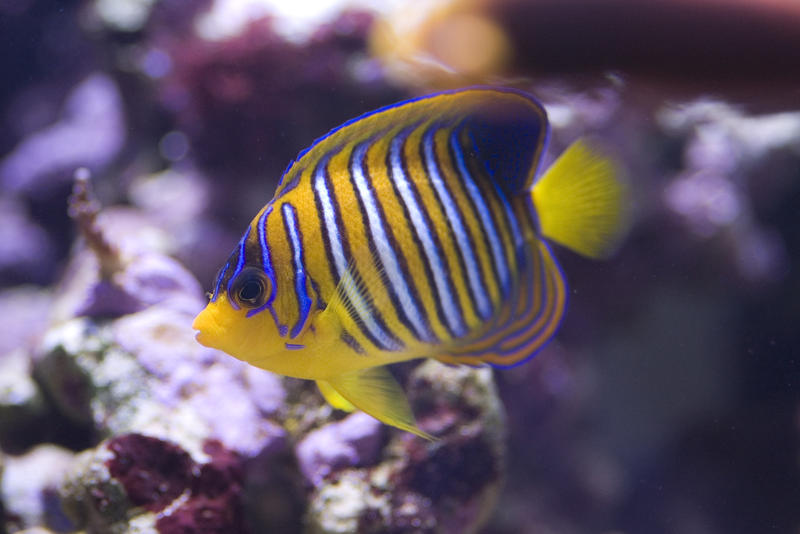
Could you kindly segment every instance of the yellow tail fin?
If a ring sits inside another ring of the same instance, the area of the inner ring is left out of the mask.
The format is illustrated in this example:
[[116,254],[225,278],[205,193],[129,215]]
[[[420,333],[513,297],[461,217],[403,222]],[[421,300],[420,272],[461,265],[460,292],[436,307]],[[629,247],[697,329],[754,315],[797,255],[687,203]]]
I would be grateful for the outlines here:
[[606,257],[614,250],[626,228],[628,207],[627,188],[619,178],[619,171],[614,162],[595,151],[580,139],[568,148],[535,184],[531,192],[543,235],[548,238],[583,255],[594,258]]

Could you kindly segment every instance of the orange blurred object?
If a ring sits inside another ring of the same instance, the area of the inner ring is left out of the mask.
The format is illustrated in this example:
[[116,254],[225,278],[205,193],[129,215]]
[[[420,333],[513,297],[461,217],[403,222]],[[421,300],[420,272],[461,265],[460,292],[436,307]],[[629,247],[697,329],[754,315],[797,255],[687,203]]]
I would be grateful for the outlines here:
[[534,79],[557,77],[562,80],[590,78],[612,72],[631,84],[655,84],[662,93],[666,89],[679,98],[708,94],[718,95],[767,109],[800,108],[800,3],[796,0],[482,0],[450,0],[409,4],[377,23],[372,32],[372,52],[383,61],[391,77],[406,85],[449,86],[471,83],[498,83],[520,77]]

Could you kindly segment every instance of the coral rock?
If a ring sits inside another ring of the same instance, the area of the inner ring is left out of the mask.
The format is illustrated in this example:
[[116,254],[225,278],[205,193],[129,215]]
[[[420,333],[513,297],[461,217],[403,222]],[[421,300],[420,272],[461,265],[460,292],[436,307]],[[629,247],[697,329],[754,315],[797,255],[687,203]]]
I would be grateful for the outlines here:
[[47,412],[46,402],[38,386],[30,375],[30,358],[24,351],[18,350],[0,357],[0,444],[6,450],[14,451],[23,449],[30,445],[28,441],[32,436],[37,435],[36,427],[42,423]]
[[26,209],[17,201],[4,197],[0,197],[0,285],[23,282],[27,283],[44,281],[50,276],[54,257],[52,240],[38,223],[30,219]]
[[77,85],[68,98],[60,121],[33,134],[21,142],[0,164],[0,182],[5,190],[30,193],[37,190],[51,188],[53,178],[61,182],[67,173],[80,166],[98,169],[105,167],[116,155],[122,146],[125,136],[125,122],[122,110],[122,101],[116,86],[110,78],[103,74],[93,74]]
[[375,419],[362,412],[356,412],[341,421],[331,423],[307,434],[297,447],[297,453],[301,469],[307,480],[316,486],[335,469],[370,465],[377,460],[381,443],[382,425]]
[[117,533],[154,532],[169,534],[181,532],[246,533],[241,498],[244,472],[242,458],[226,449],[218,442],[208,441],[203,447],[204,459],[197,460],[177,444],[140,434],[127,434],[110,439],[94,450],[85,453],[60,490],[65,509],[75,523],[91,532],[113,532]]
[[74,460],[74,453],[53,445],[40,445],[21,457],[6,456],[2,482],[2,498],[6,514],[10,519],[9,524],[16,530],[22,528],[46,525],[55,531],[62,532],[71,531],[74,527],[61,510],[57,496],[57,490]]
[[[416,368],[409,379],[409,396],[422,429],[439,438],[432,443],[409,434],[397,432],[383,454],[382,462],[373,467],[351,468],[336,473],[332,471],[342,462],[342,455],[332,454],[327,469],[334,474],[323,478],[325,467],[304,460],[303,442],[298,451],[306,476],[317,477],[318,485],[312,497],[307,518],[309,531],[313,533],[378,532],[410,532],[451,533],[476,532],[484,525],[493,509],[505,469],[504,456],[505,420],[489,369],[453,368],[429,360]],[[324,427],[314,432],[331,432]]]

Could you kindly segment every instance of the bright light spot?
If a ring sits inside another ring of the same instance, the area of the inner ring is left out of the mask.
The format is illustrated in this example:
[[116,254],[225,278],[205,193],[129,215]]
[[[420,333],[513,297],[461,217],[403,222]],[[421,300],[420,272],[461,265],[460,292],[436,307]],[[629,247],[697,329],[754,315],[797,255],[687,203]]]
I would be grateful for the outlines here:
[[211,8],[196,20],[196,30],[199,35],[208,40],[223,40],[239,34],[250,22],[270,15],[275,18],[274,30],[288,40],[300,43],[308,39],[319,25],[331,21],[345,9],[351,8],[385,13],[401,2],[398,0],[386,0],[378,2],[370,0],[215,0]]

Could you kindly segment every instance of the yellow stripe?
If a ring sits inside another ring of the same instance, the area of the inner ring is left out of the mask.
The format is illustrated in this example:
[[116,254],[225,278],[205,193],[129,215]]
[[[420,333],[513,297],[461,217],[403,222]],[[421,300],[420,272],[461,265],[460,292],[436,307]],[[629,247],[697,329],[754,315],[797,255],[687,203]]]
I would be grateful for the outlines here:
[[[487,363],[503,366],[513,366],[539,350],[552,338],[565,312],[566,298],[566,284],[551,252],[540,239],[533,243],[533,271],[524,273],[521,282],[533,285],[533,301],[527,313],[493,335],[477,344],[468,345],[454,352],[436,357],[447,363],[459,363],[473,365]],[[513,340],[503,341],[515,333],[520,333]],[[503,351],[512,350],[517,345],[517,351],[503,354]],[[523,309],[517,308],[514,313],[520,313]],[[546,280],[541,281],[542,270]],[[519,305],[527,305],[526,301]],[[545,294],[548,298],[543,301]]]
[[[275,302],[272,304],[281,325],[290,326],[296,322],[299,316],[295,292],[293,268],[276,274]],[[292,253],[290,245],[287,239],[282,214],[279,205],[273,207],[273,211],[267,219],[267,232],[266,239],[270,246],[270,252],[273,266],[292,265]]]
[[[511,280],[517,275],[517,266],[516,251],[513,242],[511,229],[505,217],[505,211],[494,184],[488,176],[482,162],[474,158],[467,158],[466,162],[471,174],[474,178],[475,183],[482,192],[494,221],[497,232],[501,239],[503,248]],[[493,298],[496,309],[505,296],[500,293],[500,287],[498,284],[498,294]],[[469,143],[466,129],[461,134],[463,143]],[[469,144],[463,145],[468,148]]]
[[[404,148],[408,169],[409,179],[414,182],[418,191],[422,209],[427,213],[431,224],[431,229],[440,244],[439,252],[444,261],[459,302],[463,303],[468,296],[465,281],[465,275],[462,271],[456,256],[457,252],[456,245],[452,237],[446,216],[441,209],[436,199],[435,192],[430,183],[430,178],[425,167],[420,154],[423,136],[431,123],[425,123],[413,131],[407,140]],[[429,309],[428,313],[436,315],[437,311]],[[451,338],[448,334],[444,339]]]
[[566,296],[564,280],[560,275],[555,261],[544,243],[540,241],[539,246],[544,262],[543,266],[547,275],[546,293],[548,297],[543,313],[536,322],[528,331],[529,335],[521,340],[515,340],[513,344],[508,343],[501,345],[500,350],[508,350],[515,345],[522,343],[518,352],[507,354],[496,354],[484,359],[489,363],[505,366],[511,366],[525,359],[543,347],[554,335],[565,310]]
[[[491,253],[489,246],[480,226],[480,222],[468,196],[463,183],[449,149],[451,130],[449,127],[436,135],[436,147],[442,174],[460,212],[464,215],[463,219],[469,233],[471,242],[481,270],[481,278],[486,288],[491,302],[497,302],[499,295],[499,288],[493,272]],[[477,324],[480,322],[476,316]],[[473,314],[477,313],[473,309]]]
[[[548,274],[548,293],[552,296],[549,300],[546,312],[541,319],[531,330],[531,334],[517,353],[507,354],[497,358],[497,363],[507,366],[516,364],[542,348],[553,336],[564,314],[566,301],[566,287],[563,279],[558,272],[558,268],[552,255],[543,248],[547,246],[540,242],[539,246],[545,259],[545,267]],[[536,341],[532,344],[528,344],[532,339]],[[500,347],[506,350],[511,347]],[[487,360],[494,364],[494,360]]]
[[[513,322],[504,326],[498,326],[504,323],[499,321],[491,325],[489,325],[475,337],[479,338],[496,329],[496,331],[478,343],[466,343],[454,353],[462,357],[469,357],[481,361],[489,355],[473,356],[471,354],[490,350],[498,345],[509,335],[523,328],[533,328],[532,322],[542,307],[543,283],[541,279],[543,266],[538,250],[532,249],[528,260],[530,264],[518,282],[518,291],[520,295],[524,295],[531,289],[533,293],[530,304],[526,298],[521,298],[518,304],[512,308],[513,302],[509,302],[504,313],[497,313],[507,317],[509,313],[513,313]],[[524,309],[530,306],[526,314]],[[531,247],[536,246],[531,242]]]
[[[368,243],[360,210],[349,179],[349,162],[355,143],[350,143],[331,158],[328,162],[328,170],[330,178],[330,194],[335,197],[338,202],[339,212],[348,245],[344,245],[346,254],[348,250],[352,256],[351,262],[358,265],[371,263],[369,260]],[[352,317],[345,315],[340,318],[343,327],[368,351],[375,351],[379,350],[361,330],[356,324]]]
[[[480,325],[481,321],[472,305],[470,297],[470,289],[466,273],[459,259],[460,253],[451,224],[439,201],[431,182],[421,152],[424,135],[434,121],[430,121],[418,129],[420,137],[415,137],[416,145],[408,148],[414,152],[415,169],[427,178],[421,182],[418,186],[424,205],[430,216],[442,246],[442,251],[449,270],[463,319],[468,331],[472,331]],[[437,139],[444,137],[446,144],[446,136],[450,133],[450,128],[438,129],[432,140],[434,144],[434,151],[438,154]],[[436,165],[443,180],[445,180],[443,167],[441,159],[431,163]]]
[[[446,339],[450,336],[445,326],[439,319],[434,298],[435,293],[433,282],[427,275],[425,268],[425,258],[424,251],[415,241],[410,221],[406,218],[401,199],[397,196],[391,183],[387,157],[392,139],[401,131],[397,128],[382,136],[368,154],[370,171],[373,176],[377,198],[386,214],[386,222],[393,232],[400,249],[397,254],[402,253],[406,259],[409,273],[409,281],[414,283],[427,321],[434,335],[440,339]],[[412,141],[406,140],[407,145]]]
[[[409,223],[403,217],[399,199],[394,194],[387,171],[386,162],[389,143],[399,129],[397,128],[381,135],[369,148],[366,154],[367,180],[372,183],[375,200],[380,206],[386,217],[383,221],[386,233],[392,232],[397,242],[397,246],[403,250],[394,250],[397,256],[404,254],[409,261],[399,231]],[[377,307],[381,312],[388,328],[409,347],[420,344],[413,332],[400,320],[399,311],[391,301],[391,293],[386,284],[390,283],[386,277],[382,277],[381,292],[376,303],[383,303]],[[419,280],[410,276],[407,282],[416,284],[420,291],[426,291],[420,287]],[[367,229],[362,220],[362,228],[365,233]],[[355,190],[351,189],[355,195]]]

